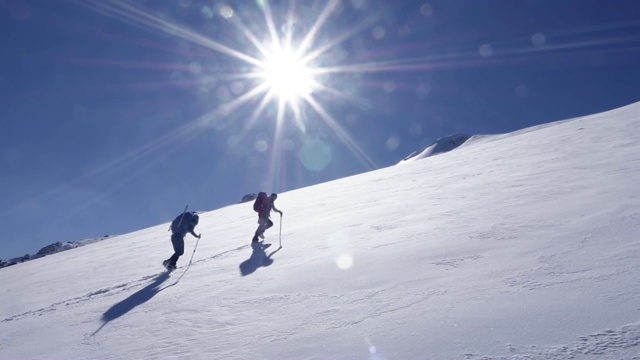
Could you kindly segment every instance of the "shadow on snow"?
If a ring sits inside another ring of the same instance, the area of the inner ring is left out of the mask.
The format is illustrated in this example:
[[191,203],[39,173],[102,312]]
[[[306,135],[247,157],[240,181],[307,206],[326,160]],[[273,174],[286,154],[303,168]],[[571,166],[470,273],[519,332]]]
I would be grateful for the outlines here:
[[252,253],[249,259],[242,262],[239,266],[241,276],[246,276],[251,274],[256,271],[260,267],[266,267],[271,265],[275,261],[271,257],[282,248],[280,247],[274,251],[267,255],[262,245],[256,244],[252,244]]
[[162,288],[159,286],[169,278],[169,272],[163,272],[154,278],[152,282],[148,285],[134,293],[125,299],[117,303],[110,308],[103,314],[101,319],[103,323],[92,335],[97,334],[107,323],[124,315],[138,306],[148,301],[161,291],[177,283],[177,282]]
[[[101,319],[103,323],[91,336],[95,335],[103,329],[109,322],[118,318],[126,314],[138,306],[143,304],[151,299],[161,291],[177,284],[191,266],[191,260],[185,270],[177,280],[173,283],[163,287],[160,286],[170,277],[168,272],[164,272],[156,276],[151,283],[131,295],[125,299],[115,304],[105,312],[103,314]],[[274,260],[270,258],[283,247],[280,247],[268,255],[265,253],[265,249],[262,245],[252,244],[253,251],[250,258],[240,264],[240,271],[242,276],[248,275],[254,272],[260,267],[270,266]]]

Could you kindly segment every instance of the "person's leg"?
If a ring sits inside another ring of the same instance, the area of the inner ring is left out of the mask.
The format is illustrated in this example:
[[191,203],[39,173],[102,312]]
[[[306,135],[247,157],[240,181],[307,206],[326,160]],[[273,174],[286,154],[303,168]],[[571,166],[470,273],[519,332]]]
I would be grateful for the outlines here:
[[251,239],[251,242],[257,242],[259,241],[258,238],[260,235],[264,230],[264,226],[261,218],[258,218],[258,228],[256,228],[256,232],[253,235],[253,239]]
[[252,242],[257,242],[259,237],[262,235],[265,229],[265,224],[266,224],[265,220],[261,217],[259,217],[258,221],[259,225],[256,230],[253,237]]
[[254,234],[254,237],[252,238],[252,242],[258,242],[259,240],[259,235],[260,237],[262,230],[263,232],[262,225],[259,225]]
[[169,260],[169,263],[175,267],[178,259],[184,254],[184,237],[179,234],[173,234],[171,237],[172,245],[173,243],[174,253]]

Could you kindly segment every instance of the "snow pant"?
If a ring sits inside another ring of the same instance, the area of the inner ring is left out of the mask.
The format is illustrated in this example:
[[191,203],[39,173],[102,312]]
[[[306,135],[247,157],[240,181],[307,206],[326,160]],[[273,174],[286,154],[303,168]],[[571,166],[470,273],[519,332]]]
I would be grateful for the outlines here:
[[259,225],[257,229],[256,230],[255,235],[256,237],[264,233],[265,230],[268,229],[273,226],[273,222],[268,218],[259,218],[258,221]]
[[172,234],[171,238],[172,246],[173,244],[174,253],[169,259],[170,263],[175,266],[179,257],[183,255],[184,253],[184,235],[178,234]]

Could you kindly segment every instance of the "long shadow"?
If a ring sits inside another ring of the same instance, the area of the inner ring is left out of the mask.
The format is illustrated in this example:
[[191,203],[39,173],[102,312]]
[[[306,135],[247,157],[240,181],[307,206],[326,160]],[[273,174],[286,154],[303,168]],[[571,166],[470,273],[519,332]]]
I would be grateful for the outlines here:
[[160,288],[160,285],[169,278],[169,272],[163,272],[156,277],[153,282],[121,301],[117,303],[110,308],[103,314],[101,319],[103,323],[92,335],[97,334],[107,323],[124,315],[136,307],[146,302],[152,298],[158,293],[168,287]]
[[266,267],[271,265],[275,261],[271,257],[275,253],[280,250],[280,248],[267,255],[262,245],[258,244],[252,244],[252,253],[249,259],[242,262],[239,266],[241,276],[246,276],[251,274],[256,271],[260,267]]

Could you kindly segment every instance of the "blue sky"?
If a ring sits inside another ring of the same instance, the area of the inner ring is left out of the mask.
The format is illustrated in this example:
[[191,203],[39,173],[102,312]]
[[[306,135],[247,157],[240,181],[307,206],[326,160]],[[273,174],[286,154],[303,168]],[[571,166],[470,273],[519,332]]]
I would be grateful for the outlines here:
[[[169,221],[188,204],[193,210],[209,210],[238,202],[243,195],[260,191],[281,192],[396,164],[401,158],[441,137],[455,133],[488,134],[507,132],[542,123],[604,111],[640,100],[640,5],[635,1],[538,1],[534,0],[434,1],[280,1],[70,1],[0,0],[0,39],[4,55],[0,59],[0,166],[0,228],[0,259],[31,253],[50,243],[127,232]],[[301,94],[282,104],[263,74],[274,36],[283,44],[288,37],[293,49],[308,39],[306,71],[312,79]],[[255,224],[247,224],[248,242]]]

